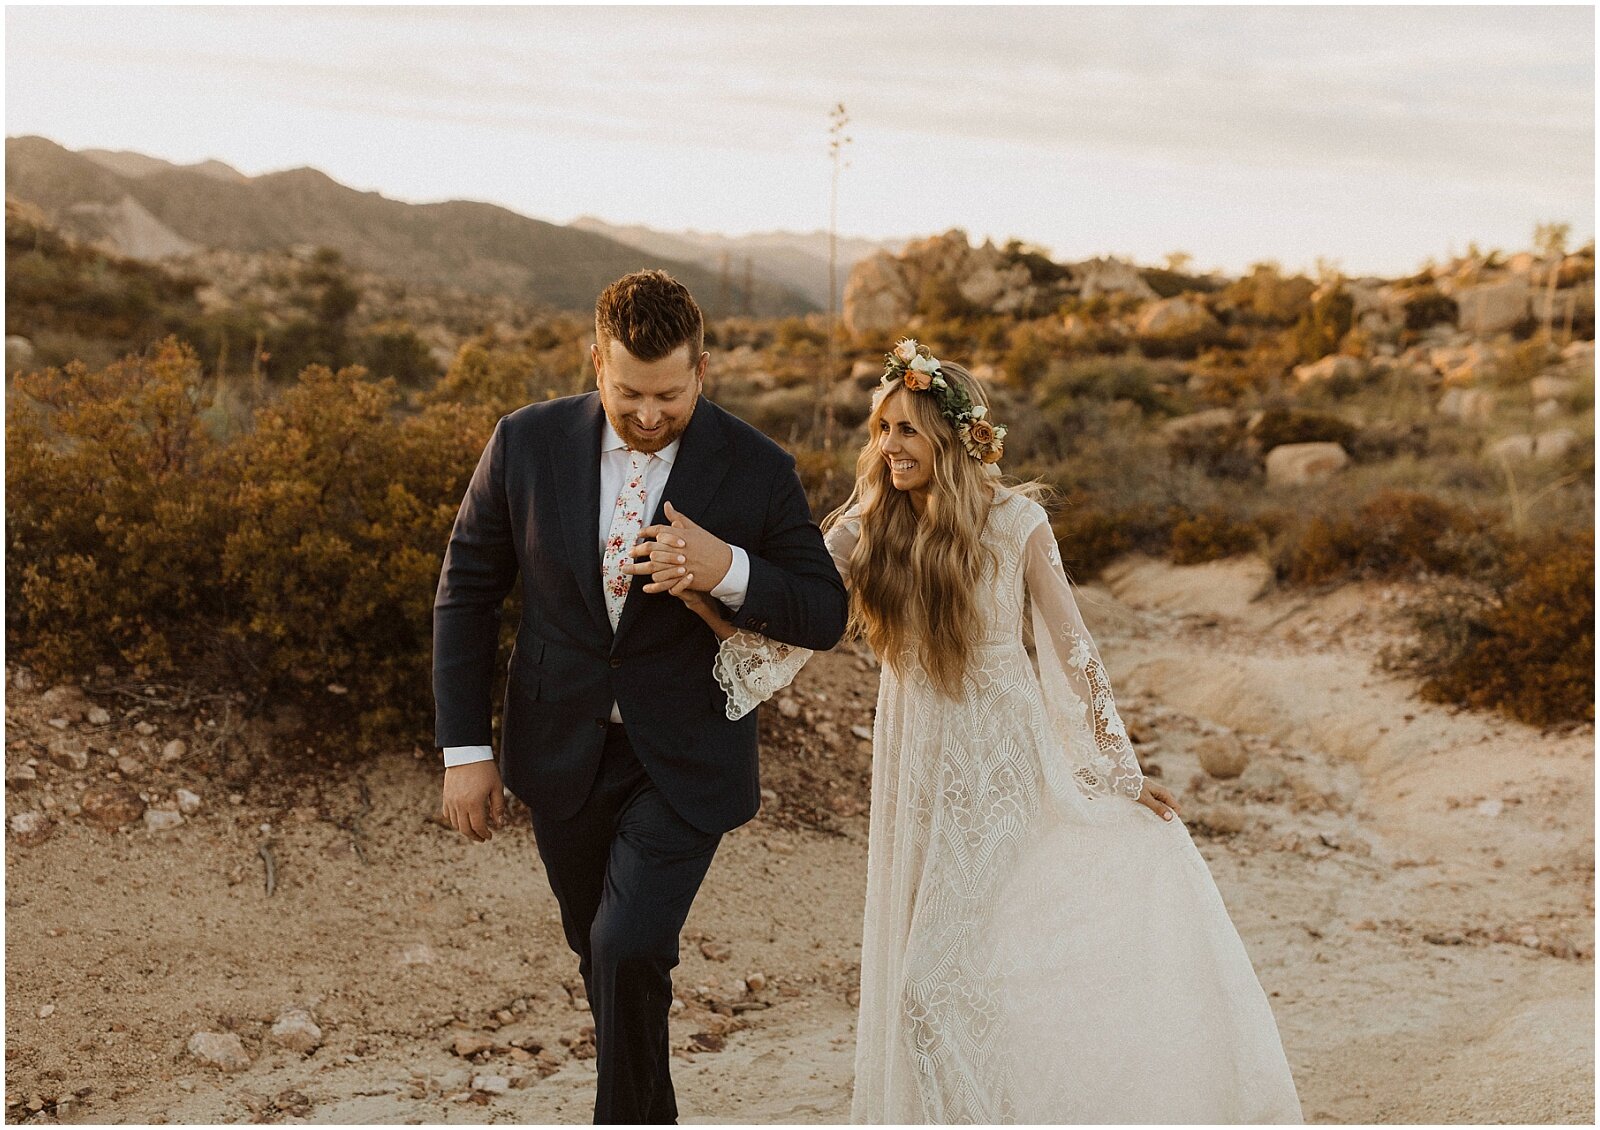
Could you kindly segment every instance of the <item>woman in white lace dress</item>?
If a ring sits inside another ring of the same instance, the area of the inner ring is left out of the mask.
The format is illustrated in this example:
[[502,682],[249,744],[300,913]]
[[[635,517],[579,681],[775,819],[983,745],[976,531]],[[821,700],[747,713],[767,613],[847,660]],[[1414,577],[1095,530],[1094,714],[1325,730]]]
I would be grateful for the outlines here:
[[[970,373],[904,341],[888,358],[851,500],[824,523],[832,555],[852,592],[853,620],[883,660],[876,715],[853,1123],[1300,1123],[1303,1116],[1270,1006],[1209,872],[1167,790],[1144,777],[1117,711],[1104,665],[1080,615],[1048,521],[1029,484],[1003,486],[996,466],[1006,432],[987,418],[987,398]],[[717,669],[735,718],[791,680],[810,653],[731,626],[712,601],[681,591],[722,639]],[[1030,626],[1036,661],[1024,642]]]

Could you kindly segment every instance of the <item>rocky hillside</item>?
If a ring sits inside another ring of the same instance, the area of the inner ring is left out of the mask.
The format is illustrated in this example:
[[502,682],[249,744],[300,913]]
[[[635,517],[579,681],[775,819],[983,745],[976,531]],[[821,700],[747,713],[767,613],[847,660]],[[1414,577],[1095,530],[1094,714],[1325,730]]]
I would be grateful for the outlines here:
[[[741,286],[747,269],[754,278],[792,289],[825,311],[829,300],[827,232],[819,231],[807,233],[773,232],[736,237],[694,231],[665,233],[640,225],[618,226],[593,217],[580,217],[571,226],[596,233],[656,255],[697,264],[728,278],[730,286]],[[897,252],[904,241],[839,238],[836,248],[836,299],[843,294],[851,269],[860,261],[878,252]]]
[[[98,243],[124,256],[152,259],[208,248],[250,252],[283,251],[305,245],[335,249],[357,268],[427,286],[458,288],[576,311],[590,309],[599,290],[618,276],[647,266],[665,268],[688,284],[712,317],[744,310],[743,293],[722,298],[717,274],[691,262],[666,259],[594,233],[536,220],[494,205],[469,201],[411,204],[352,189],[309,167],[245,178],[214,162],[187,168],[127,153],[76,154],[42,137],[18,137],[6,141],[6,192],[37,207],[66,234]],[[807,299],[779,285],[757,279],[747,306],[757,316],[797,315],[814,307]]]

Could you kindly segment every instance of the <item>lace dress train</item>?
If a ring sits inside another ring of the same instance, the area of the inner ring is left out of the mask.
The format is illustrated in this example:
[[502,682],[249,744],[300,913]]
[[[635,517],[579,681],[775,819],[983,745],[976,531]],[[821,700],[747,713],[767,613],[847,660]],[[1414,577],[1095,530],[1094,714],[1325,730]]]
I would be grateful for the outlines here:
[[[1301,1123],[1302,1111],[1269,1004],[1212,877],[1181,819],[1165,821],[1137,802],[1144,778],[1116,708],[1104,666],[1079,612],[1043,508],[1019,493],[1002,491],[991,511],[984,540],[997,557],[980,597],[981,621],[961,698],[941,697],[910,656],[899,673],[884,664],[877,705],[852,1123]],[[792,679],[811,653],[743,631],[724,643],[717,668],[734,712],[742,713]],[[859,529],[849,520],[829,532],[829,545],[843,573]],[[1037,662],[1024,646],[1024,623],[1031,625]]]

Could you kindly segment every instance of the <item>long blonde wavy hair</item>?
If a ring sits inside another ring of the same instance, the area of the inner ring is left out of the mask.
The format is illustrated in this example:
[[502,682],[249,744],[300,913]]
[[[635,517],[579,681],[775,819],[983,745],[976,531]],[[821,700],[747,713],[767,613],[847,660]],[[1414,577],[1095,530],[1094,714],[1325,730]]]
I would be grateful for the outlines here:
[[[968,455],[953,425],[945,419],[931,395],[915,392],[898,382],[876,388],[866,426],[869,435],[857,459],[856,480],[849,500],[825,517],[821,528],[829,531],[859,506],[860,535],[850,557],[850,635],[864,636],[874,651],[901,675],[913,640],[917,642],[919,662],[937,690],[950,697],[959,697],[978,625],[977,596],[986,565],[992,566],[996,555],[981,539],[994,498],[990,488],[1003,485],[1036,498],[1048,489],[1040,482],[1017,483]],[[880,421],[893,397],[900,397],[914,426],[931,441],[935,453],[924,514],[917,515],[908,492],[896,489],[879,447]],[[989,405],[987,393],[973,375],[957,363],[939,362],[945,380],[962,385],[974,404]]]

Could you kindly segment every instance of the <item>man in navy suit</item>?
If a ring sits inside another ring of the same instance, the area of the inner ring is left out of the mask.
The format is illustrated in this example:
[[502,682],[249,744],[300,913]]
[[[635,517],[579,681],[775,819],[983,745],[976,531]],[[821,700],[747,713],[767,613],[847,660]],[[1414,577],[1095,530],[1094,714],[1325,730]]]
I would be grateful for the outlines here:
[[[595,1123],[673,1123],[678,1115],[669,1072],[668,1017],[680,929],[723,833],[751,819],[759,807],[756,712],[730,722],[713,668],[718,639],[668,588],[681,582],[726,604],[736,625],[800,647],[828,650],[845,631],[846,592],[813,519],[789,453],[700,394],[707,365],[701,312],[686,288],[659,270],[624,276],[599,296],[592,356],[598,391],[525,406],[498,421],[456,517],[433,605],[436,742],[445,751],[444,812],[454,828],[478,842],[504,821],[502,783],[528,806],[539,851],[594,1011],[598,1075]],[[520,574],[523,610],[508,674],[498,766],[491,745],[491,696],[501,604]]]

